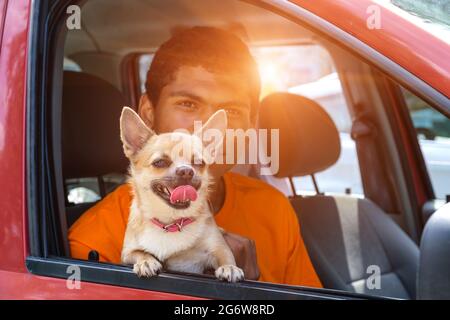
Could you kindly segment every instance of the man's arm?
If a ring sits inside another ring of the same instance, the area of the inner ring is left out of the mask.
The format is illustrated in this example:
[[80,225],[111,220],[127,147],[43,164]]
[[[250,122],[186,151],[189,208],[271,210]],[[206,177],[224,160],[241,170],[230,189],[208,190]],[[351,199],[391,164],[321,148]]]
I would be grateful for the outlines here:
[[[72,240],[71,242],[70,240],[70,253],[72,258],[84,260],[88,259],[89,253],[92,250],[96,250],[76,240]],[[104,257],[101,257],[103,258],[103,259],[99,261],[104,261]]]
[[[284,216],[286,220],[286,227],[287,245],[290,253],[286,260],[285,277],[283,283],[287,284],[317,287],[323,287],[312,264],[301,235],[299,224],[296,214],[288,200],[284,197],[282,197],[279,204]],[[244,270],[245,279],[252,280],[259,280],[260,272],[257,262],[256,253],[256,248],[254,240],[232,233],[224,232],[224,238],[231,249],[235,258],[237,266]]]
[[70,245],[71,255],[74,258],[87,260],[90,250],[96,250],[99,254],[100,261],[104,262],[121,263],[121,252],[131,200],[129,185],[122,185],[115,190],[86,212],[70,228],[68,236]]
[[223,235],[235,258],[237,266],[241,268],[244,272],[245,279],[250,280],[258,280],[260,276],[260,273],[256,257],[256,248],[254,240],[249,239],[236,234],[225,232]]

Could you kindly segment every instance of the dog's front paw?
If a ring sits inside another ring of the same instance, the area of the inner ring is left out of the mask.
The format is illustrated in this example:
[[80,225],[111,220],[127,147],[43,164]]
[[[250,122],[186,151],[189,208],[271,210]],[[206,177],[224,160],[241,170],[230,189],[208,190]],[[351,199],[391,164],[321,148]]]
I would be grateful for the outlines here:
[[133,269],[134,273],[135,273],[140,277],[151,277],[156,275],[160,273],[162,266],[160,262],[156,259],[152,257],[145,259],[143,259],[134,264]]
[[221,266],[215,270],[215,276],[220,280],[224,281],[233,282],[242,281],[244,278],[244,274],[243,270],[236,266],[232,265],[224,265],[222,266]]

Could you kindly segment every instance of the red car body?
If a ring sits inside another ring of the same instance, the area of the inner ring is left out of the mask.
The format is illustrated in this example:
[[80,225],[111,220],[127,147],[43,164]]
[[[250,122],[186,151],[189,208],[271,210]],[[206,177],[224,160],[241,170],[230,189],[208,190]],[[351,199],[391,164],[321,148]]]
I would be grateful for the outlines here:
[[[0,251],[2,255],[0,262],[0,298],[13,299],[21,298],[46,299],[94,298],[99,299],[183,299],[195,297],[83,282],[81,290],[67,290],[66,280],[33,275],[27,269],[25,261],[29,253],[26,193],[27,174],[26,169],[26,107],[29,91],[27,87],[27,65],[29,50],[30,18],[33,2],[29,0],[0,0],[0,164]],[[370,30],[366,28],[367,8],[374,1],[364,0],[319,1],[293,0],[296,5],[325,20],[366,44],[419,78],[447,97],[450,96],[449,74],[450,64],[448,44],[391,12],[381,7],[383,27],[379,30]],[[421,188],[421,183],[418,177],[415,182],[417,190]]]

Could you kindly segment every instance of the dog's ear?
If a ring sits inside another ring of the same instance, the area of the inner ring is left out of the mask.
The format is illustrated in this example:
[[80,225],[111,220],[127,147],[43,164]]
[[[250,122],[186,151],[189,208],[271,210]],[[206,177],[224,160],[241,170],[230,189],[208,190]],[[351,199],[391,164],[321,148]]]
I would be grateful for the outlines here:
[[200,129],[195,131],[194,134],[201,138],[203,137],[204,139],[205,133],[206,133],[211,129],[221,133],[222,137],[226,136],[225,135],[225,131],[227,127],[227,117],[226,112],[222,109],[220,109],[211,116],[207,121]]
[[121,114],[120,123],[121,139],[123,144],[125,155],[129,158],[137,153],[154,133],[152,130],[147,127],[143,121],[135,111],[128,107],[124,107]]
[[194,135],[198,136],[202,141],[206,148],[204,150],[205,161],[209,164],[211,164],[217,156],[222,155],[222,152],[220,152],[220,148],[222,148],[224,137],[225,139],[225,131],[227,128],[227,116],[225,111],[222,109],[212,115],[202,127],[198,130],[194,132]]

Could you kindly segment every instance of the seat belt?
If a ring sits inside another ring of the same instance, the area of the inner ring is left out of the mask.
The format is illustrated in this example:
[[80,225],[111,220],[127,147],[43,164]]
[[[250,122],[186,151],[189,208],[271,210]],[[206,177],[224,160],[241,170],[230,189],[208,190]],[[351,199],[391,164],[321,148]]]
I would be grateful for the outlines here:
[[378,146],[377,129],[370,119],[367,113],[360,113],[355,119],[352,124],[351,133],[351,137],[355,142],[365,197],[376,203],[386,212],[398,212],[398,208],[396,208],[396,203],[393,199],[394,193],[391,183],[389,183],[387,174],[385,169],[386,167],[381,151]]

